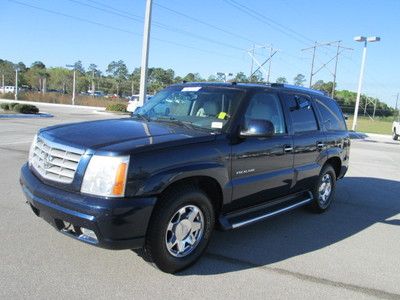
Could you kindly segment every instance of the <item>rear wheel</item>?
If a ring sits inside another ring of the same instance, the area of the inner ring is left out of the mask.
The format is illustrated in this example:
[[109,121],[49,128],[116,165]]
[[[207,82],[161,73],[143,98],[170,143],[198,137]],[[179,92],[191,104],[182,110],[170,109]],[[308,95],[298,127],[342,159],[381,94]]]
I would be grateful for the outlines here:
[[190,186],[172,190],[159,199],[160,203],[155,209],[150,222],[146,237],[145,246],[142,252],[145,259],[164,272],[173,273],[187,268],[198,260],[205,250],[209,242],[214,225],[215,218],[212,203],[205,193],[195,187]]
[[319,213],[325,212],[330,206],[334,197],[335,190],[336,186],[336,175],[335,171],[331,165],[327,164],[322,169],[319,176],[318,181],[315,186],[313,192],[314,199],[311,205],[312,210]]
[[392,136],[393,140],[398,140],[399,136],[396,131],[396,129],[394,129],[393,132]]

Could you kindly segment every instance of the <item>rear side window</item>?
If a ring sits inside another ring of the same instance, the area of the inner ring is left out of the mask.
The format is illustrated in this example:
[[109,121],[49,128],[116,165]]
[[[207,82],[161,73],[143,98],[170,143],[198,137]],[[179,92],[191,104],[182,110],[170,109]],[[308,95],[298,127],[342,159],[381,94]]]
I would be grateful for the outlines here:
[[323,97],[315,99],[317,107],[320,112],[322,117],[322,121],[328,131],[335,131],[346,130],[346,125],[341,111],[337,103],[330,99],[322,98]]
[[318,131],[318,125],[313,108],[311,104],[311,101],[309,97],[299,94],[283,94],[284,98],[290,109],[290,113],[293,127],[294,133],[301,133],[314,131]]

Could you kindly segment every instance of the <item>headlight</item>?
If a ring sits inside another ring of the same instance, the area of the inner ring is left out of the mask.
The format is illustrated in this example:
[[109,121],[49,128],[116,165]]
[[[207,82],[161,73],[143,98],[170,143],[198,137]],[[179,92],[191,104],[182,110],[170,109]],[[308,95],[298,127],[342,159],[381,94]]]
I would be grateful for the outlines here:
[[85,173],[81,189],[81,192],[94,195],[113,197],[119,197],[124,196],[127,173],[129,162],[129,156],[119,156],[115,157],[94,155],[91,159]]
[[29,154],[28,162],[30,166],[32,164],[32,160],[37,140],[37,133],[34,137],[34,138],[30,147]]

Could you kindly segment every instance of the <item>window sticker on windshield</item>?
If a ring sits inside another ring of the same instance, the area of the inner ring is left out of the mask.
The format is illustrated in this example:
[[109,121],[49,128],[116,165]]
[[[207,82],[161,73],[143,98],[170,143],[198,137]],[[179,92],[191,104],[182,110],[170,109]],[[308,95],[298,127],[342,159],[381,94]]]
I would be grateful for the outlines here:
[[185,87],[180,91],[185,92],[196,92],[200,90],[202,88],[200,87]]
[[223,122],[212,122],[211,124],[211,128],[222,129],[223,125]]
[[227,113],[225,112],[220,112],[217,117],[219,119],[223,119],[223,120],[227,117]]

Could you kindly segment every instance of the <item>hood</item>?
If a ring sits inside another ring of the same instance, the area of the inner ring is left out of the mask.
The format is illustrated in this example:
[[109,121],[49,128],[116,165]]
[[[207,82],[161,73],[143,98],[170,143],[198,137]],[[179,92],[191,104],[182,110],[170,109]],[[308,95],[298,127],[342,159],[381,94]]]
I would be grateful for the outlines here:
[[120,153],[125,152],[129,152],[136,148],[146,146],[154,146],[167,143],[175,144],[176,140],[182,143],[193,141],[214,139],[215,137],[208,132],[202,130],[188,129],[177,124],[151,121],[151,122],[140,121],[130,118],[104,120],[58,125],[42,129],[40,134],[52,141],[62,144],[66,144],[70,146],[97,151],[116,152]]

